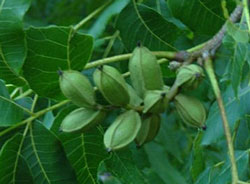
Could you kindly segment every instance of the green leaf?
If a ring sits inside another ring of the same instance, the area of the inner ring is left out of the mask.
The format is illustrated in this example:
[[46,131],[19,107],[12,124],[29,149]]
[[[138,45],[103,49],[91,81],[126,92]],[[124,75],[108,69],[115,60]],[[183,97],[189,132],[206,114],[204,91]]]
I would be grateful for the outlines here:
[[117,178],[119,178],[122,184],[150,184],[148,180],[144,177],[143,173],[139,170],[133,162],[131,152],[128,150],[123,149],[122,151],[118,152],[112,152],[110,158],[104,160],[104,164],[105,164],[107,171],[105,172],[108,172],[113,176]]
[[49,27],[38,28],[30,27],[26,32],[28,51],[27,59],[24,65],[24,75],[28,82],[30,86],[35,92],[41,96],[57,99],[62,99],[62,94],[59,87],[58,78],[59,78],[57,72],[59,69],[63,70],[67,70],[71,69],[76,70],[82,70],[89,60],[91,56],[93,44],[93,40],[92,37],[84,34],[75,33],[72,38],[73,28],[65,27],[51,26]]
[[[241,89],[239,89],[238,100],[235,96],[232,87],[228,88],[223,95],[223,99],[227,117],[230,125],[231,129],[233,128],[236,121],[245,116],[245,114],[249,114],[250,112],[250,106],[248,105],[250,100],[250,87],[248,86]],[[206,130],[202,140],[202,144],[205,145],[209,145],[213,143],[216,143],[220,138],[224,137],[224,133],[222,121],[220,111],[217,102],[214,102],[210,109],[206,123],[207,126],[207,130]]]
[[166,156],[166,155],[163,148],[159,145],[153,142],[152,143],[146,144],[145,147],[145,151],[147,152],[149,161],[150,161],[151,165],[154,170],[161,178],[165,183],[166,184],[184,184],[188,183],[185,180],[185,179],[177,169],[173,167]]
[[175,40],[181,35],[182,31],[173,23],[165,19],[158,13],[154,10],[146,6],[133,3],[130,4],[120,13],[119,18],[117,23],[117,27],[120,31],[121,39],[122,37],[123,42],[129,51],[131,51],[135,48],[138,41],[142,41],[140,42],[147,47],[152,50],[177,50],[174,45]]
[[54,116],[52,112],[53,111],[50,111],[46,113],[44,117],[43,122],[44,126],[48,129],[50,129],[52,125],[54,120]]
[[17,168],[17,179],[16,183],[19,184],[19,183],[22,184],[28,184],[33,183],[33,179],[32,177],[30,168],[29,168],[27,163],[25,159],[24,160],[23,156],[20,156]]
[[[225,22],[225,18],[224,17],[221,3],[216,0],[205,0],[201,1],[195,0],[167,0],[168,4],[174,16],[179,19],[194,32],[194,36],[204,37],[203,38],[203,39],[207,39],[217,33],[217,32]],[[227,0],[227,8],[228,8],[230,12],[235,6],[235,2],[232,0]]]
[[236,25],[231,22],[227,22],[226,27],[227,25],[227,32],[236,42],[247,43],[248,43],[249,39],[249,35],[247,34],[249,34],[247,30],[247,28],[245,25],[243,30],[243,28],[242,28],[244,24]]
[[[227,158],[226,162],[221,166],[220,168],[221,164],[216,165],[212,167],[208,167],[199,177],[195,183],[196,184],[221,184],[230,183],[231,179],[231,164],[229,159]],[[240,178],[246,174],[246,170],[249,165],[249,150],[245,151],[236,151],[235,153],[235,157],[237,165],[239,177]]]
[[27,183],[25,184],[33,183],[33,180],[31,176],[30,171],[27,167],[25,160],[21,157],[20,152],[20,145],[22,145],[22,142],[23,136],[19,134],[17,134],[7,141],[5,143],[0,153],[0,183],[8,184],[13,183],[23,183],[21,184]]
[[63,133],[58,131],[61,123],[64,118],[68,113],[72,111],[74,107],[70,106],[61,111],[57,116],[53,124],[52,129],[59,137],[66,153],[66,155],[71,165],[75,171],[77,178],[78,182],[82,184],[96,184],[96,176],[98,167],[101,161],[108,156],[107,152],[104,148],[103,143],[103,131],[101,127],[94,127],[83,134],[81,133]]
[[107,169],[106,166],[104,162],[101,162],[98,168],[98,181],[101,181],[102,184],[122,184],[122,182],[117,178],[113,176],[112,175],[111,173],[107,172],[106,173]]
[[176,120],[177,122],[176,118],[172,112],[167,114],[167,113],[162,115],[161,118],[162,118],[161,123],[161,127],[157,136],[155,139],[157,142],[164,146],[164,149],[179,161],[182,162],[183,162],[182,158],[181,157],[181,152],[183,149],[182,145],[180,145],[180,143],[184,143],[183,140],[184,138],[186,141],[187,137],[186,139],[184,132],[177,127]]
[[237,128],[237,132],[235,132],[236,136],[235,137],[235,147],[234,145],[235,149],[237,149],[242,150],[250,148],[250,118],[246,118],[239,121],[239,127]]
[[149,183],[166,184],[165,183],[159,176],[153,169],[145,168],[143,171],[143,172],[148,180],[149,180]]
[[94,38],[98,38],[104,31],[108,23],[112,16],[116,15],[116,14],[120,13],[120,12],[129,2],[129,0],[116,0],[104,10],[98,18],[93,25],[89,30],[88,33],[94,37]]
[[202,146],[200,144],[202,139],[203,133],[202,131],[199,131],[194,141],[193,146],[193,155],[192,168],[192,175],[193,181],[197,181],[196,180],[200,173],[204,170],[205,166],[204,150]]
[[1,26],[0,33],[0,78],[4,79],[6,82],[14,84],[20,86],[24,85],[26,83],[24,79],[20,75],[20,71],[24,62],[26,55],[26,49],[23,29],[22,20],[25,13],[30,5],[30,0],[1,0],[0,11],[0,28]]
[[[235,156],[237,167],[239,178],[245,174],[246,170],[249,166],[249,150],[247,151],[237,151],[235,152]],[[224,184],[229,182],[230,180],[231,182],[231,164],[229,159],[227,159],[226,162],[221,169],[221,170],[218,175],[217,175],[212,183],[220,184]]]
[[0,80],[0,96],[2,96],[9,99],[10,97],[9,93],[4,83]]
[[60,136],[66,155],[75,171],[77,175],[77,179],[79,183],[86,184],[96,184],[96,177],[97,169],[100,163],[103,159],[107,157],[107,153],[103,146],[103,139],[102,130],[96,128],[84,134],[65,134]]
[[25,110],[24,108],[17,104],[15,102],[8,98],[1,96],[0,97],[0,127],[4,127],[13,125],[21,121],[23,117]]
[[[248,33],[245,31],[229,23],[227,27],[228,31],[231,36],[227,35],[224,39],[224,45],[225,43],[227,49],[231,52],[230,55],[230,65],[229,72],[231,80],[232,85],[235,93],[236,98],[238,94],[238,88],[241,82],[243,74],[243,68],[245,63],[247,59],[248,51],[249,44],[248,43],[249,38],[248,37]],[[234,28],[229,28],[229,27],[233,27]]]
[[24,157],[27,162],[28,166],[30,169],[35,183],[48,183],[55,184],[53,183],[68,184],[72,184],[77,183],[75,177],[73,170],[69,164],[69,163],[65,156],[64,152],[60,143],[56,136],[48,130],[41,124],[37,122],[35,122],[29,126],[29,132],[25,138],[23,148],[21,153]]
[[212,168],[210,166],[208,169],[207,167],[199,177],[195,183],[196,184],[211,184],[211,176],[210,176],[212,172]]

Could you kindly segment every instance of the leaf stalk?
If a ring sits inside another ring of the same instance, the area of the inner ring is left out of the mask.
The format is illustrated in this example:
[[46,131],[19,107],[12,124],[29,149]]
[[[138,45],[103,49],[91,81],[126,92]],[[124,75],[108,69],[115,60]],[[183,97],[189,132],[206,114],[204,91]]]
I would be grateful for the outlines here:
[[219,87],[218,82],[216,78],[215,73],[213,67],[212,59],[209,57],[207,57],[204,62],[206,72],[207,72],[209,78],[215,95],[219,108],[222,119],[223,125],[227,143],[228,148],[228,152],[231,164],[232,182],[232,184],[237,184],[239,180],[238,177],[238,173],[237,168],[234,151],[231,133],[230,130],[230,128],[226,114],[224,106],[223,101]]

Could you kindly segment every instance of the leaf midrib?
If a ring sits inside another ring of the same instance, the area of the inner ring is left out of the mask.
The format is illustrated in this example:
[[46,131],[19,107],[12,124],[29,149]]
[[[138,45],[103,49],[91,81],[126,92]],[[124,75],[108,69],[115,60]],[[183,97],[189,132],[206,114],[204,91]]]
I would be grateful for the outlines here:
[[37,150],[36,148],[34,139],[33,134],[32,126],[30,123],[30,135],[31,143],[35,156],[40,167],[42,172],[43,173],[45,178],[48,182],[50,184],[51,184],[51,183],[46,173],[44,168],[38,155]]
[[170,44],[166,42],[159,37],[153,32],[151,30],[147,25],[141,16],[137,7],[135,0],[133,0],[133,6],[138,17],[141,22],[144,26],[155,38],[169,47],[175,50],[178,50]]

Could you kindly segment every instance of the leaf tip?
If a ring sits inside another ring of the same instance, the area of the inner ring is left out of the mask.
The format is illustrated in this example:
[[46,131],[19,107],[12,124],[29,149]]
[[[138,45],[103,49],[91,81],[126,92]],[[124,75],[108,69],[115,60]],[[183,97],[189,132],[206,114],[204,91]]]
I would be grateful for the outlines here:
[[203,127],[202,125],[202,130],[205,131],[206,131],[207,127],[205,124]]

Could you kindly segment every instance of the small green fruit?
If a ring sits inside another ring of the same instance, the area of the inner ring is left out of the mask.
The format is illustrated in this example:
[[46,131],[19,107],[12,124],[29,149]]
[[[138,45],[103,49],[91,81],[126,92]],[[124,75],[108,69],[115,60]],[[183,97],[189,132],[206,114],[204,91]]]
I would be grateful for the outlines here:
[[142,119],[142,125],[139,132],[138,133],[135,141],[137,145],[139,147],[146,143],[151,141],[155,138],[158,133],[160,128],[160,124],[161,120],[159,115],[157,114],[155,114],[150,116]]
[[205,123],[206,117],[206,111],[202,103],[197,99],[193,97],[182,94],[179,94],[175,97],[174,102],[175,106],[178,113],[183,121],[188,125],[195,127],[203,128]]
[[133,87],[128,84],[127,85],[130,98],[130,100],[129,104],[135,107],[140,106],[142,104],[143,100],[138,96],[136,92],[133,88]]
[[160,90],[162,89],[164,84],[163,82],[161,70],[156,58],[147,48],[142,46],[137,46],[134,50],[129,62],[129,68],[131,80],[132,85],[139,96],[143,98],[146,90]]
[[157,90],[150,90],[152,91],[148,91],[145,93],[144,104],[144,108],[143,113],[152,113],[157,114],[161,113],[165,111],[168,105],[168,101],[169,101],[167,97],[166,98],[166,93],[165,91]]
[[180,67],[177,71],[177,75],[175,83],[177,86],[181,86],[184,88],[189,89],[193,89],[197,88],[205,76],[203,70],[200,66],[193,64],[189,64],[191,65],[187,65]]
[[140,117],[138,113],[132,110],[129,110],[117,117],[117,118],[106,131],[104,135],[104,143],[105,147],[109,150],[116,150],[124,147],[131,143],[136,137],[138,132],[139,132],[141,125],[141,121]]
[[63,94],[76,105],[80,107],[94,108],[95,102],[94,90],[89,81],[84,75],[77,71],[69,70],[71,71],[65,71],[61,72],[59,80],[60,87]]
[[126,82],[120,73],[116,68],[109,66],[105,65],[100,68],[96,69],[96,70],[93,75],[93,78],[96,85],[106,100],[111,104],[117,106],[126,106],[129,102],[129,95]]
[[64,132],[81,132],[86,130],[100,122],[104,120],[106,113],[100,110],[96,110],[83,108],[80,108],[73,111],[65,117],[63,121],[62,122],[61,127],[60,129]]

